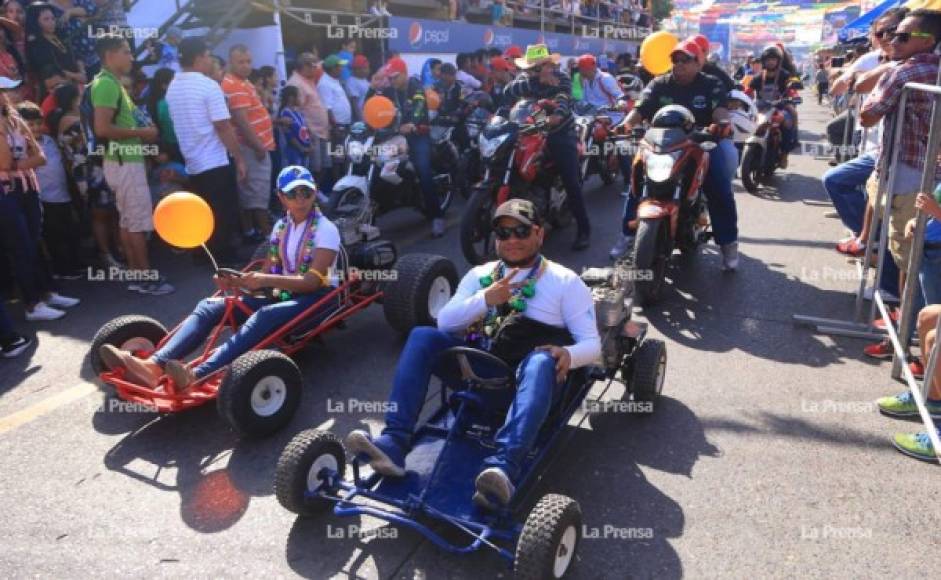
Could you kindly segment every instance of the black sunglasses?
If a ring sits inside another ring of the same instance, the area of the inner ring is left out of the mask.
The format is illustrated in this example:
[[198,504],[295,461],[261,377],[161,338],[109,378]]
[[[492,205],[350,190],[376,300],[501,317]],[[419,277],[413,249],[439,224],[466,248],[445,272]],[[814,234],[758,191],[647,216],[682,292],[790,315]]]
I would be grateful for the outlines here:
[[533,229],[531,225],[521,224],[513,227],[496,227],[494,230],[496,237],[501,241],[509,240],[511,236],[521,240],[529,238]]
[[285,191],[281,193],[287,198],[293,200],[299,197],[302,199],[309,199],[314,196],[315,190],[307,186],[300,186],[300,185],[289,191]]
[[918,38],[935,38],[932,34],[924,32],[892,32],[888,33],[888,38],[890,42],[897,42],[901,44],[908,43],[913,37]]
[[875,31],[874,34],[875,38],[880,39],[880,40],[884,38],[889,37],[896,31],[896,27],[889,28]]

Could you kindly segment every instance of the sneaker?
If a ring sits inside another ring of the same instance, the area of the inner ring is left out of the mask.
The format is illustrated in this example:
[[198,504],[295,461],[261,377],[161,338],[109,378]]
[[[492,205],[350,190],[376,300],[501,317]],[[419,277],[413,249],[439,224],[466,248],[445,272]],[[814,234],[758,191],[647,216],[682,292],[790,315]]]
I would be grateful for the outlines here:
[[736,241],[732,243],[721,246],[722,258],[722,271],[733,271],[737,269],[739,263],[738,250],[738,245]]
[[616,260],[624,256],[633,249],[635,241],[635,236],[630,236],[622,234],[619,239],[611,249],[609,255],[612,260]]
[[[881,413],[894,417],[909,417],[918,416],[918,409],[911,392],[907,390],[897,395],[879,398],[876,403]],[[926,407],[930,416],[934,419],[941,419],[941,404],[933,401],[926,401]]]
[[24,336],[16,335],[9,341],[0,348],[0,352],[3,358],[13,358],[18,356],[32,344],[32,340]]
[[37,303],[32,311],[27,311],[25,316],[27,321],[49,321],[56,320],[63,317],[66,313],[64,311],[53,308],[41,301],[42,302]]
[[86,277],[86,270],[77,269],[76,270],[68,271],[60,273],[53,274],[53,279],[58,280],[65,280],[70,281],[79,280]]
[[925,378],[924,377],[925,369],[923,364],[920,359],[914,358],[909,364],[909,369],[912,374],[914,378],[921,380]]
[[884,360],[892,358],[894,354],[894,350],[891,344],[887,339],[880,342],[866,346],[863,351],[865,355],[875,359]]
[[161,279],[155,282],[142,285],[138,291],[142,294],[157,296],[166,295],[175,292],[175,287],[171,285],[164,280]]
[[475,493],[473,497],[473,502],[482,507],[492,510],[495,506],[491,499],[495,499],[501,507],[508,505],[515,491],[515,488],[507,475],[502,469],[495,467],[490,467],[481,472],[475,480]]
[[128,285],[127,289],[128,291],[137,292],[141,292],[145,286],[145,284],[143,283],[132,283]]
[[70,308],[76,306],[81,302],[80,299],[64,296],[54,292],[51,292],[48,297],[44,302],[50,306],[57,308]]
[[405,454],[398,444],[390,437],[382,435],[373,440],[367,432],[360,430],[354,430],[346,437],[345,446],[356,456],[363,456],[375,472],[385,476],[400,477],[405,476]]
[[937,457],[934,451],[932,443],[927,432],[922,432],[918,433],[898,433],[893,436],[893,445],[901,452],[907,455],[921,460],[930,461],[937,461]]
[[854,257],[860,257],[864,255],[866,250],[866,244],[864,243],[856,237],[852,237],[841,241],[836,244],[836,251],[842,254]]
[[195,373],[184,362],[177,360],[171,360],[166,363],[165,368],[166,373],[173,381],[177,394],[183,394],[191,388],[197,379]]
[[445,232],[445,226],[446,224],[444,218],[434,218],[432,221],[432,231],[431,236],[434,238],[439,238],[443,236]]
[[[893,324],[897,323],[900,317],[900,309],[894,308],[889,310],[889,318]],[[883,318],[879,318],[873,321],[873,327],[877,329],[884,330],[886,327],[886,323]]]

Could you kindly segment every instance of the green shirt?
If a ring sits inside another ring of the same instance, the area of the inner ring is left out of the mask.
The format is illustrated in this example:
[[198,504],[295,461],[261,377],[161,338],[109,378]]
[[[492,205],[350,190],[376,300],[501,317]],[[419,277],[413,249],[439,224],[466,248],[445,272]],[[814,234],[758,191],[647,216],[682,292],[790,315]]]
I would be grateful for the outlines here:
[[577,101],[582,100],[583,96],[583,88],[581,82],[581,77],[580,72],[575,72],[572,78],[572,96],[573,100]]
[[[136,107],[117,77],[103,68],[92,82],[90,86],[92,106],[117,109],[117,114],[112,123],[119,128],[127,129],[136,128],[137,124],[134,115]],[[109,140],[105,148],[105,159],[118,161],[119,155],[122,162],[144,162],[142,143],[141,138],[126,138],[128,139]],[[118,105],[120,98],[124,101]]]
[[174,144],[178,144],[177,136],[176,136],[166,99],[164,98],[157,102],[157,121],[162,137],[167,143]]

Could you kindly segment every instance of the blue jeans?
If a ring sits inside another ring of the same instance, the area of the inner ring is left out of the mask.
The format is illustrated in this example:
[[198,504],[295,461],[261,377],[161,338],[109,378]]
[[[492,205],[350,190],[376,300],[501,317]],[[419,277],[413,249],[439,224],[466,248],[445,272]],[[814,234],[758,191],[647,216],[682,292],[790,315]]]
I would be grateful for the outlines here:
[[443,217],[435,187],[433,170],[431,160],[431,140],[428,135],[412,135],[407,136],[409,152],[409,158],[417,173],[424,201],[427,218],[438,218]]
[[[737,211],[732,184],[737,166],[738,153],[732,140],[724,139],[718,142],[718,147],[709,154],[709,169],[703,186],[715,240],[720,246],[736,242],[738,237],[737,218]],[[627,222],[636,219],[637,210],[640,200],[636,191],[627,197],[624,210],[622,229],[624,234],[628,234]]]
[[[255,312],[249,318],[236,306],[232,313],[240,325],[237,331],[224,342],[202,363],[193,369],[197,378],[202,378],[229,364],[242,354],[254,347],[270,334],[309,307],[329,292],[332,288],[325,288],[310,294],[299,295],[288,301],[278,301],[269,298],[241,297],[242,302]],[[183,359],[203,343],[218,323],[222,320],[225,310],[225,300],[219,296],[202,300],[165,345],[152,356],[152,360],[162,366],[171,360]],[[316,313],[320,316],[329,312],[328,307]]]
[[559,173],[564,188],[566,192],[568,206],[572,213],[577,225],[578,233],[590,234],[590,224],[582,193],[580,168],[577,145],[577,138],[572,128],[550,133],[547,138],[547,147]]
[[866,182],[876,167],[876,156],[872,153],[867,153],[830,169],[823,175],[822,182],[824,187],[844,225],[858,236],[862,229],[867,203],[867,196],[865,190]]
[[[547,353],[533,351],[521,362],[516,371],[516,391],[504,424],[495,437],[497,452],[485,460],[485,465],[502,469],[511,480],[517,480],[520,474],[520,466],[534,443],[541,427],[548,415],[553,403],[561,394],[562,384],[555,381],[555,360]],[[398,363],[391,395],[392,410],[386,414],[383,435],[392,439],[402,450],[407,450],[426,398],[433,365],[438,354],[452,347],[466,345],[463,340],[432,327],[418,327],[412,330]]]
[[918,283],[913,294],[914,303],[911,313],[910,331],[908,336],[909,342],[916,330],[918,313],[927,305],[941,304],[941,248],[925,248],[920,266],[918,277]]
[[2,248],[1,254],[5,252],[11,261],[14,277],[21,292],[24,304],[30,307],[41,301],[52,288],[51,272],[40,246],[42,231],[42,211],[37,191],[24,191],[21,186],[11,186],[7,194],[0,190],[0,244]]

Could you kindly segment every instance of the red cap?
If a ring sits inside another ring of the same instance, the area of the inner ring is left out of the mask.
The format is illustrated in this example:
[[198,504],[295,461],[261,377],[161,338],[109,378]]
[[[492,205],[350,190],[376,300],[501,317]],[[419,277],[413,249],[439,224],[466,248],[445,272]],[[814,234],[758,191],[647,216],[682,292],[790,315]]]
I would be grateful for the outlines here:
[[510,45],[505,51],[503,56],[507,59],[511,59],[520,58],[524,55],[523,51],[521,47],[517,45]]
[[677,52],[682,52],[695,59],[700,59],[703,53],[698,44],[693,39],[688,39],[681,42],[671,51],[671,55]]
[[701,34],[699,34],[692,37],[692,39],[697,45],[702,53],[705,54],[709,52],[710,46],[710,42],[707,37]]
[[577,64],[578,68],[583,70],[588,69],[595,68],[597,64],[596,58],[590,54],[584,54],[579,56],[577,60]]
[[386,72],[391,75],[396,74],[408,75],[408,67],[404,60],[399,57],[394,57],[389,59],[386,65]]
[[510,64],[505,58],[499,56],[495,56],[490,59],[490,66],[493,71],[498,72],[508,72],[512,70],[512,66]]
[[356,68],[363,67],[369,68],[369,62],[367,58],[361,54],[357,54],[354,58],[352,62],[352,67]]

